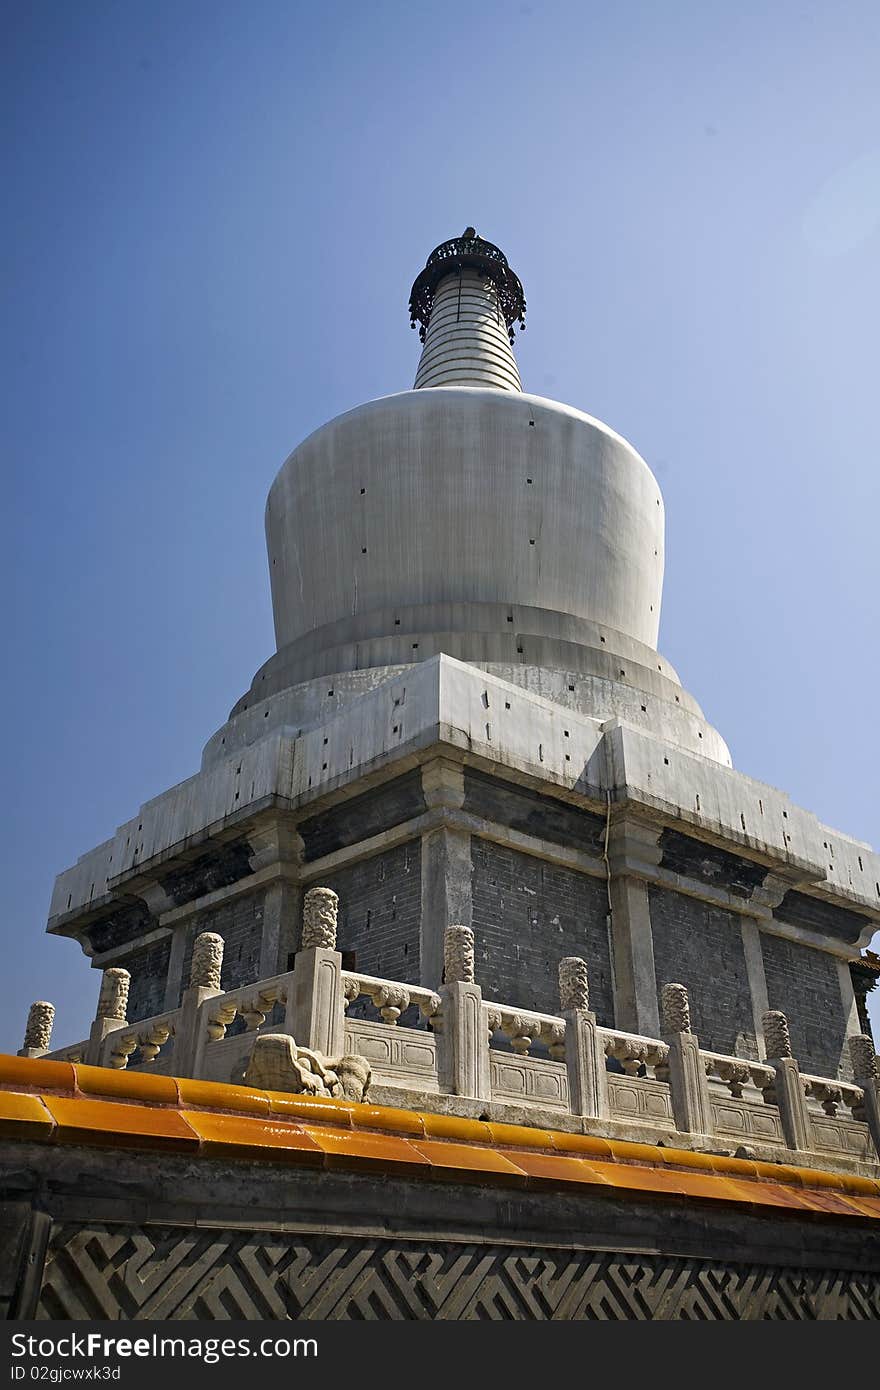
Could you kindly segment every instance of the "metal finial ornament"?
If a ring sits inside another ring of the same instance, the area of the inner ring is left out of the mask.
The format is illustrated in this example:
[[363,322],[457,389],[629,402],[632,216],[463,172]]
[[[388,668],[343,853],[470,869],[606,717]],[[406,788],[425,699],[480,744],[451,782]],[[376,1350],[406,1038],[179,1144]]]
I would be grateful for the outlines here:
[[499,248],[478,235],[473,227],[467,227],[461,236],[442,243],[429,256],[425,267],[413,283],[409,303],[411,327],[419,323],[419,338],[424,344],[433,307],[434,293],[439,282],[450,273],[460,273],[464,268],[472,269],[496,286],[499,309],[505,320],[511,345],[514,341],[514,324],[518,322],[521,329],[525,328],[526,301],[521,281],[510,268],[506,258]]

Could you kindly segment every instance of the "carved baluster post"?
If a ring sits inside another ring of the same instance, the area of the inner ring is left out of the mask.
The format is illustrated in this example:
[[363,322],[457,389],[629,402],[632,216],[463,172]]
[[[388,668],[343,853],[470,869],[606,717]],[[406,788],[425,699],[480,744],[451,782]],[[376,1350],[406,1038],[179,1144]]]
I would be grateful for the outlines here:
[[490,1099],[489,1043],[483,1008],[481,987],[474,982],[474,935],[471,929],[461,924],[446,927],[444,938],[444,983],[440,990],[441,1008],[433,1023],[437,1038],[438,1067],[441,1090],[447,1093],[482,1099]]
[[608,1112],[607,1076],[603,1043],[599,1033],[595,1014],[589,1010],[589,988],[587,964],[580,957],[561,958],[558,967],[560,1010],[565,1023],[564,1052],[568,1075],[570,1107],[573,1114],[594,1117],[605,1116]]
[[797,1061],[793,1059],[787,1017],[783,1012],[772,1010],[763,1014],[764,1037],[768,1063],[774,1067],[776,1078],[773,1090],[779,1110],[786,1143],[792,1150],[808,1150],[811,1146],[811,1128]]
[[295,957],[293,977],[287,1000],[284,1029],[301,1045],[333,1057],[341,1056],[344,1051],[344,996],[342,982],[342,956],[336,949],[338,897],[332,889],[314,886],[304,894],[301,946]]
[[32,1058],[44,1056],[49,1050],[55,1013],[55,1006],[47,1001],[36,1001],[30,1006],[23,1044],[17,1055]]
[[663,1035],[670,1047],[667,1061],[673,1113],[677,1129],[683,1132],[709,1137],[713,1130],[713,1119],[704,1064],[701,1057],[698,1038],[691,1030],[688,989],[681,983],[667,983],[661,989],[661,1000]]
[[208,1039],[206,1014],[202,1006],[222,993],[221,976],[225,941],[218,933],[202,932],[195,938],[191,958],[189,984],[184,990],[181,1001],[181,1009],[175,1035],[173,1065],[176,1076],[201,1077],[204,1047]]
[[848,1042],[855,1083],[863,1092],[860,1117],[868,1125],[876,1152],[880,1157],[880,1079],[878,1079],[878,1061],[872,1037],[865,1035],[851,1036]]
[[127,970],[117,967],[111,967],[103,971],[96,1016],[91,1026],[86,1052],[86,1061],[93,1065],[102,1065],[104,1050],[104,1041],[108,1034],[123,1027],[127,1021],[126,1015],[131,976]]

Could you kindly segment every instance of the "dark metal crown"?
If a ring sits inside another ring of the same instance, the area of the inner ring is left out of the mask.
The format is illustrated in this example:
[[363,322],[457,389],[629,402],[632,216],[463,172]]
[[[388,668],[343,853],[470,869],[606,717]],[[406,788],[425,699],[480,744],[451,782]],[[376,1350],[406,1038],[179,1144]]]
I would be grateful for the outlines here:
[[419,338],[424,342],[433,307],[434,293],[439,281],[448,275],[470,267],[494,283],[497,289],[499,309],[506,321],[511,344],[514,340],[514,325],[518,320],[521,330],[525,328],[526,303],[521,282],[509,266],[506,258],[498,247],[479,236],[473,228],[468,227],[462,235],[442,243],[430,254],[425,267],[413,283],[409,303],[411,327],[420,324]]

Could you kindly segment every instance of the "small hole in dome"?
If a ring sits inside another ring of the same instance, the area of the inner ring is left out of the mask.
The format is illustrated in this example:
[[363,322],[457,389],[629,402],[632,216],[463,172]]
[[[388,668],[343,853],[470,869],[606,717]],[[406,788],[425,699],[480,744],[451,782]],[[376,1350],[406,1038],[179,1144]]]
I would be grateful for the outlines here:
[[364,554],[368,553],[367,552],[367,548],[366,547],[362,547],[361,553]]
[[669,764],[669,759],[666,757],[664,757],[664,764],[668,766]]
[[569,692],[574,692],[575,688],[574,685],[570,684],[569,683],[568,688]]
[[532,546],[534,546],[536,542],[535,543],[535,539],[530,539],[529,544]]

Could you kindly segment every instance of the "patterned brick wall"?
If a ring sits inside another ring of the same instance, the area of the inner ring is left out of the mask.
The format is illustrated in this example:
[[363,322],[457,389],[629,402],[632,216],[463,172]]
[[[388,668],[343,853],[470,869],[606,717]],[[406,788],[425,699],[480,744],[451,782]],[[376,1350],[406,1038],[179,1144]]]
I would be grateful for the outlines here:
[[607,926],[607,900],[604,882],[475,837],[472,841],[472,871],[473,925],[476,941],[476,976],[485,996],[502,1003],[553,1013],[558,1012],[558,960],[575,954],[586,958],[589,968],[591,1005],[602,1024],[613,1024],[613,1002]]
[[692,1026],[707,1050],[757,1059],[758,1053],[741,931],[741,919],[737,914],[716,908],[668,889],[650,887],[649,898],[658,996],[663,984],[674,981],[686,984],[690,994]]
[[761,942],[770,1008],[783,1010],[788,1017],[793,1053],[799,1062],[802,1070],[825,1076],[836,1076],[842,1059],[845,1023],[836,959],[821,951],[762,932]]

